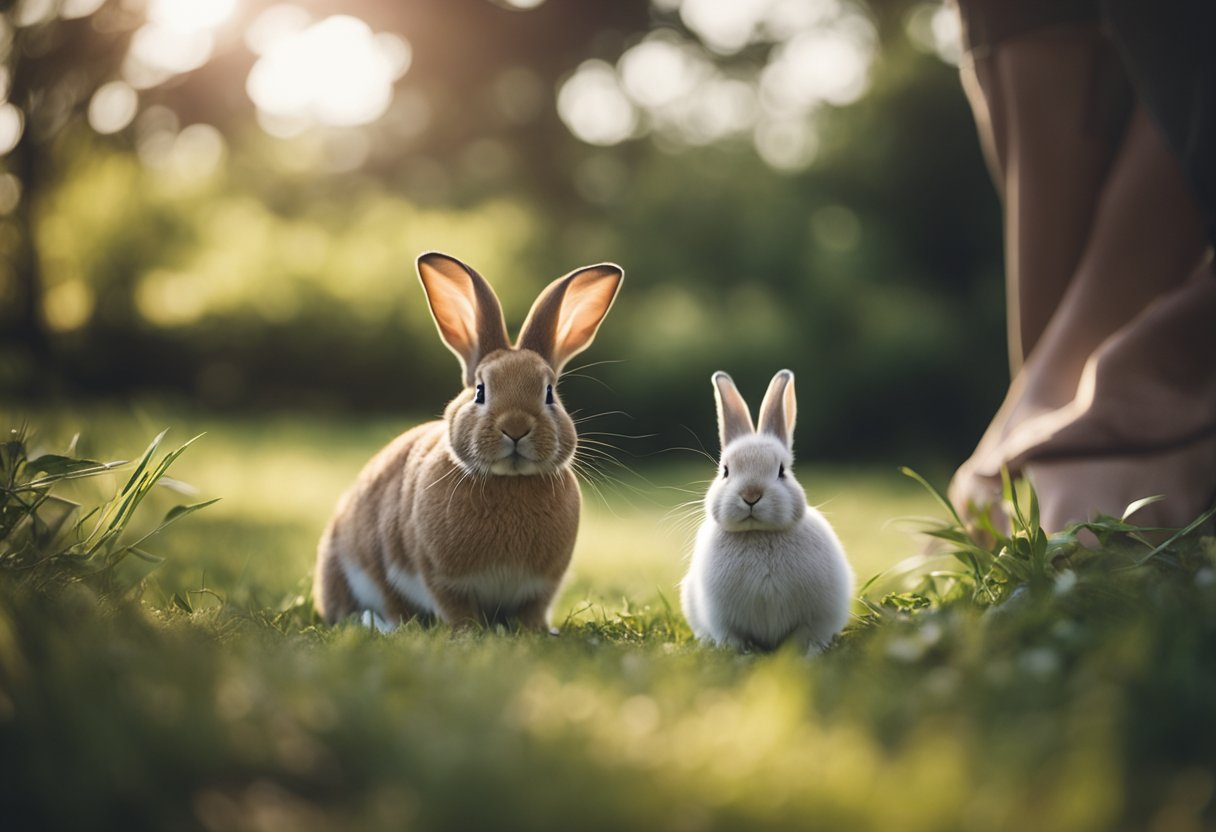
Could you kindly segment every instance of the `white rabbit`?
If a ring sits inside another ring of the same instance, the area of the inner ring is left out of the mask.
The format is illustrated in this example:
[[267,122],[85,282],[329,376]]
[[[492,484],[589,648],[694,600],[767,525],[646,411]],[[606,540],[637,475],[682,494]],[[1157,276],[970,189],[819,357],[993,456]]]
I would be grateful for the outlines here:
[[729,375],[718,371],[713,377],[722,451],[718,475],[705,496],[706,518],[699,529],[688,572],[681,584],[682,609],[695,635],[701,641],[743,649],[773,649],[792,638],[809,657],[823,651],[847,623],[853,591],[853,574],[837,536],[824,517],[806,503],[805,493],[793,476],[792,442],[796,411],[793,373],[784,369],[773,377],[759,412],[759,432],[753,427],[750,412]]

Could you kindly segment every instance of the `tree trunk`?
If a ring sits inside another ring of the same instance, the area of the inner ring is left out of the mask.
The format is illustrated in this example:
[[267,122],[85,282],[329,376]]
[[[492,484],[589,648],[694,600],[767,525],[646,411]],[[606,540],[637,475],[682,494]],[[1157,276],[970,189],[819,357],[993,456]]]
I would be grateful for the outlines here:
[[21,61],[27,35],[26,29],[17,29],[10,50],[9,70],[11,86],[9,99],[21,109],[25,120],[23,133],[18,143],[8,156],[8,170],[20,183],[20,198],[9,220],[17,232],[11,259],[15,295],[3,340],[16,355],[18,369],[17,392],[27,394],[45,390],[46,375],[52,365],[52,343],[43,313],[45,288],[35,229],[37,200],[48,183],[44,181],[46,171],[44,139],[37,127],[36,98],[30,83],[29,70]]
[[43,183],[40,174],[42,149],[38,147],[36,139],[27,132],[10,156],[11,171],[21,182],[21,197],[12,217],[18,233],[12,264],[15,279],[16,297],[13,309],[15,319],[12,324],[12,335],[19,346],[23,347],[35,364],[34,370],[45,368],[51,357],[51,344],[43,313],[44,286],[40,259],[37,247],[35,223],[35,203]]

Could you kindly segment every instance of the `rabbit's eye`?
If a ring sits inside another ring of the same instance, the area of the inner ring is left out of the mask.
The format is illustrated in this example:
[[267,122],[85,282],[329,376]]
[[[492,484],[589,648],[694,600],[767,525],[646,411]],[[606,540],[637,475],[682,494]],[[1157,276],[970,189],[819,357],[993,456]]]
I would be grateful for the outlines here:
[[778,478],[785,479],[785,469],[783,464],[779,464]]
[[727,478],[729,475],[729,467],[725,465],[723,467],[723,478]]
[[545,404],[549,405],[554,405],[553,385],[549,384],[547,387]]
[[478,404],[485,404],[485,387],[483,383],[477,383],[474,401]]

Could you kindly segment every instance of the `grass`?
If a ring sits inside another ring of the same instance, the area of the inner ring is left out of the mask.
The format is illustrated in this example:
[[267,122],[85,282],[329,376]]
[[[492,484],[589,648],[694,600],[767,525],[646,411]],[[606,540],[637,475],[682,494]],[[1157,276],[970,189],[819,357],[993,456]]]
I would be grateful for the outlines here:
[[[572,574],[558,603],[559,639],[500,631],[458,636],[413,625],[385,637],[354,626],[318,627],[304,598],[314,543],[335,498],[369,454],[399,428],[393,423],[282,419],[197,421],[187,415],[89,413],[80,455],[136,457],[168,418],[180,427],[179,442],[206,431],[167,473],[199,488],[194,496],[153,488],[114,546],[138,539],[176,504],[223,498],[143,544],[165,562],[131,593],[144,561],[127,557],[108,571],[126,578],[106,585],[76,579],[42,587],[0,571],[0,744],[6,759],[0,801],[22,828],[334,829],[338,828],[829,829],[1201,829],[1212,825],[1216,768],[1216,543],[1195,532],[1162,548],[1136,540],[1135,528],[1111,519],[1090,529],[1103,541],[1096,555],[1071,538],[1038,536],[1027,495],[1015,534],[983,549],[960,540],[950,518],[926,490],[894,471],[800,468],[800,479],[834,522],[862,580],[923,548],[897,517],[935,514],[943,552],[901,579],[890,575],[869,586],[855,623],[832,651],[811,663],[787,652],[742,656],[697,646],[675,610],[687,536],[677,506],[713,471],[695,460],[679,460],[588,503]],[[130,470],[62,484],[64,495],[86,503],[107,497],[130,477]],[[47,413],[38,420],[45,437],[70,435],[72,417]]]
[[[68,437],[88,426],[78,443],[80,454],[102,458],[133,458],[144,450],[149,438],[173,423],[167,442],[203,435],[196,445],[173,465],[173,477],[197,489],[195,494],[168,493],[154,497],[149,523],[176,502],[220,499],[191,521],[190,531],[165,536],[158,553],[166,560],[151,576],[148,590],[154,597],[209,585],[236,607],[271,607],[300,592],[311,571],[318,537],[337,500],[368,458],[406,426],[401,419],[351,423],[341,419],[305,419],[295,416],[219,420],[154,409],[150,413],[113,410],[38,415],[38,424],[50,450],[56,448],[50,437]],[[689,502],[698,501],[715,466],[691,453],[673,453],[636,476],[608,464],[600,467],[625,484],[602,480],[584,490],[584,517],[570,575],[555,612],[559,621],[589,602],[618,608],[625,597],[632,605],[660,603],[660,593],[672,602],[697,519]],[[886,567],[916,547],[902,518],[934,512],[933,500],[892,465],[882,469],[809,466],[798,471],[803,484],[847,544],[857,573],[865,577]],[[69,495],[86,500],[89,489]]]

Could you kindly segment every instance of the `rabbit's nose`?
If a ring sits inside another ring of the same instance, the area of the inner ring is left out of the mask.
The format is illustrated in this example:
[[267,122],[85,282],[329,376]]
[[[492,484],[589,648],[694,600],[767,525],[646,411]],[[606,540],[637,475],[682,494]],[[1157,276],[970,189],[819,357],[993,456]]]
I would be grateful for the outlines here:
[[517,443],[531,432],[535,424],[523,414],[508,414],[497,421],[497,426],[503,435]]
[[750,506],[754,506],[762,499],[764,492],[758,488],[746,488],[741,493],[741,497],[746,504]]

